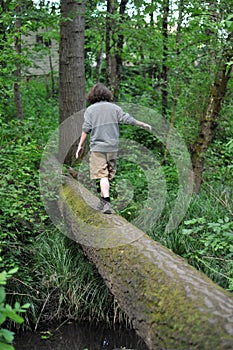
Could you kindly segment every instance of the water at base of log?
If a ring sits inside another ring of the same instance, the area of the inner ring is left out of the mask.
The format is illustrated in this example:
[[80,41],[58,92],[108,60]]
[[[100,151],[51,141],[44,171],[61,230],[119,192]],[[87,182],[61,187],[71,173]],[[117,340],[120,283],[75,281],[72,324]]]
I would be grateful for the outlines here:
[[144,350],[148,349],[142,340],[137,336],[133,330],[118,328],[110,329],[103,325],[93,326],[86,324],[79,325],[75,323],[71,323],[60,327],[56,332],[51,328],[47,329],[47,330],[35,333],[25,333],[20,335],[16,335],[14,345],[16,350],[112,350],[123,349]]

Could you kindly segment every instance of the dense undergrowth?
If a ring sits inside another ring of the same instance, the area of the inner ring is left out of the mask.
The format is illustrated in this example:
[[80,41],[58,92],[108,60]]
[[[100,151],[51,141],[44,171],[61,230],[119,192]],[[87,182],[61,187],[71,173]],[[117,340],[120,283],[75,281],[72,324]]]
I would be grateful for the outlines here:
[[[90,264],[80,248],[57,230],[51,223],[46,213],[40,196],[38,171],[43,150],[50,135],[58,124],[58,102],[56,97],[48,98],[42,81],[32,81],[25,85],[23,93],[25,109],[25,119],[21,122],[14,117],[14,112],[9,105],[8,115],[1,115],[1,188],[0,192],[1,210],[0,214],[1,234],[1,255],[3,259],[0,263],[1,271],[19,267],[17,274],[11,277],[7,286],[7,301],[12,304],[16,300],[23,304],[30,302],[31,306],[26,315],[24,326],[34,329],[45,321],[61,321],[68,318],[82,320],[113,322],[126,322],[126,318],[119,309],[113,297],[109,292],[94,266]],[[166,233],[165,229],[178,188],[176,168],[169,156],[162,168],[167,186],[167,196],[164,208],[157,221],[148,227],[147,233],[152,237],[186,259],[191,264],[205,273],[218,284],[227,290],[233,291],[233,247],[232,243],[233,231],[232,214],[233,210],[231,181],[232,173],[233,143],[226,131],[223,138],[220,131],[208,152],[203,187],[199,195],[193,195],[187,213],[178,227],[170,233]],[[127,219],[140,225],[140,213],[149,191],[147,180],[141,168],[124,159],[119,159],[117,178],[113,184],[111,196],[118,212]],[[147,134],[126,128],[121,131],[127,139],[136,139],[154,152],[159,162],[163,160],[163,152],[154,138]],[[157,184],[156,179],[151,178],[152,185]],[[124,205],[120,202],[125,195]],[[147,215],[144,211],[143,216]]]

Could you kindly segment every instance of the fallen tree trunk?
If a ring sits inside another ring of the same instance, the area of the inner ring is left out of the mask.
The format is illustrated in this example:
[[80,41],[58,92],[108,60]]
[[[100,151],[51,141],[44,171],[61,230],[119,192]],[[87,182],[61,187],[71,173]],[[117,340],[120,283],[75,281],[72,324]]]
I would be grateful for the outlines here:
[[128,315],[136,331],[146,343],[150,350],[170,349],[175,350],[183,349],[218,350],[229,350],[233,348],[233,296],[215,284],[203,274],[192,267],[183,259],[150,238],[137,228],[115,214],[105,215],[93,208],[96,204],[96,198],[87,190],[78,183],[68,179],[63,186],[59,200],[59,206],[65,221],[69,228],[69,235],[81,245],[91,261],[95,264],[110,290],[114,295],[123,311]]

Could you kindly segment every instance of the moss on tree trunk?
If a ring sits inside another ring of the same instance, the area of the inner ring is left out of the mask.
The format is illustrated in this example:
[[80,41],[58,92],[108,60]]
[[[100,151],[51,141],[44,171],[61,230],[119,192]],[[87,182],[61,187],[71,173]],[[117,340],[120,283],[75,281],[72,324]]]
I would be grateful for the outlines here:
[[[183,259],[150,238],[137,228],[115,214],[105,215],[93,209],[96,199],[92,194],[77,183],[68,180],[61,191],[60,202],[60,209],[70,230],[71,237],[80,243],[91,261],[95,264],[110,290],[114,295],[123,311],[128,315],[136,331],[144,340],[150,350],[170,349],[175,350],[184,349],[217,350],[232,349],[233,339],[233,296],[215,284],[203,274],[192,267]],[[123,236],[127,238],[124,244]],[[99,236],[92,240],[95,235]]]

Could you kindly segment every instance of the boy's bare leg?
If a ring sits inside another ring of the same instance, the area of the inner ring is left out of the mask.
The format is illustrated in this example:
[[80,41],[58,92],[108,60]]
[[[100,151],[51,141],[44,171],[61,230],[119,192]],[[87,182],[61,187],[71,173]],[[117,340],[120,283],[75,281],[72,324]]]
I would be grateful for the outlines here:
[[111,214],[112,212],[111,206],[110,203],[110,196],[109,198],[110,190],[110,186],[108,177],[103,177],[105,178],[101,178],[100,182],[101,194],[104,199],[103,212],[103,213],[107,214]]
[[109,182],[108,177],[103,177],[105,178],[101,178],[100,181],[101,196],[104,198],[109,198],[110,185]]

